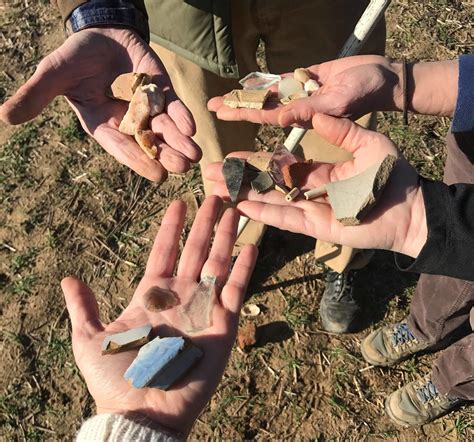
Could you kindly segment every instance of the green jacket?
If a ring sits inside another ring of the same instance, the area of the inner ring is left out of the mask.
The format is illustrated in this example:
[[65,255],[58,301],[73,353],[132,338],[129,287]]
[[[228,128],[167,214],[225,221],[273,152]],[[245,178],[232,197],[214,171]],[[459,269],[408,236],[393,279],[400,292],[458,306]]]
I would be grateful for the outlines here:
[[[222,77],[233,78],[239,78],[239,73],[233,47],[231,22],[231,0],[133,0],[136,6],[144,12],[148,14],[151,40],[206,69]],[[68,17],[74,8],[89,0],[52,0],[58,7],[64,19]]]
[[150,40],[168,49],[206,69],[222,77],[239,78],[238,69],[233,48],[231,21],[231,0],[144,0],[149,17]]

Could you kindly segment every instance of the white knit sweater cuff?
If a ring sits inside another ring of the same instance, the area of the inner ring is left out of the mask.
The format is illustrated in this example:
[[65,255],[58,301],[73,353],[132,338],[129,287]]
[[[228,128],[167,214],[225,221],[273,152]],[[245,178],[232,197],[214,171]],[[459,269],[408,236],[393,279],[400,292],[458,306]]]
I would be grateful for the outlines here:
[[112,414],[99,414],[85,421],[82,425],[77,435],[76,441],[81,442],[125,442],[129,441],[138,442],[172,442],[184,440],[178,436],[172,435],[168,430],[153,428],[137,420],[131,419],[122,415]]

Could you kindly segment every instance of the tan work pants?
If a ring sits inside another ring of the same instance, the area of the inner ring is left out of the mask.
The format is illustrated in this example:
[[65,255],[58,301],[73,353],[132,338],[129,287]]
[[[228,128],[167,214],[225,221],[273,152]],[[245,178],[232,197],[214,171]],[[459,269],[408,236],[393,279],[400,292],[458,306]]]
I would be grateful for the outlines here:
[[[235,51],[241,77],[259,69],[256,59],[256,51],[261,38],[265,43],[265,57],[269,71],[273,73],[291,72],[298,67],[304,67],[336,58],[338,53],[367,5],[368,0],[235,0],[232,4],[232,21]],[[202,167],[212,162],[221,161],[230,152],[242,150],[254,150],[255,139],[258,129],[257,125],[245,122],[227,122],[217,120],[214,114],[207,111],[206,105],[209,98],[226,93],[235,88],[240,88],[238,80],[222,78],[208,71],[164,48],[152,43],[152,47],[165,65],[177,94],[191,111],[196,121],[197,131],[194,139],[203,150]],[[309,131],[301,143],[305,157],[330,162],[346,159],[345,152],[321,139],[315,131]],[[337,246],[317,241],[316,256],[335,270],[341,272],[346,268],[356,253],[352,248]],[[384,53],[385,24],[380,23],[362,53]],[[264,229],[263,225],[251,221],[239,238],[239,244],[258,243]],[[210,193],[212,184],[204,179],[205,194]],[[359,122],[368,127],[370,118],[366,116]]]

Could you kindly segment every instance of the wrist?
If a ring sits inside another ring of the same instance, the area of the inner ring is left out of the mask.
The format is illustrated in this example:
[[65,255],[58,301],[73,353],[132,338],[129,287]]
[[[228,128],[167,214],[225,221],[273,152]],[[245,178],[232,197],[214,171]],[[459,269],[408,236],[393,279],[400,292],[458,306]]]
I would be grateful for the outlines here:
[[399,245],[393,250],[411,257],[416,258],[419,254],[427,240],[427,224],[425,206],[421,186],[418,184],[410,198],[411,200],[411,206],[409,220],[409,224],[402,239],[400,238]]
[[70,35],[84,29],[96,27],[114,27],[131,29],[137,32],[145,41],[149,42],[149,30],[147,17],[142,11],[135,7],[134,2],[127,0],[121,0],[118,4],[107,0],[95,0],[97,1],[84,3],[73,10],[65,22],[66,33]]
[[[388,69],[392,72],[397,80],[393,86],[392,93],[392,97],[393,111],[402,111],[406,105],[405,100],[406,99],[404,91],[404,82],[403,63],[397,62],[390,62]],[[404,81],[407,81],[406,77]]]
[[128,420],[150,429],[154,431],[158,431],[176,439],[185,440],[189,432],[183,432],[181,428],[180,430],[171,427],[154,418],[152,418],[145,412],[140,412],[128,410],[116,409],[109,409],[97,407],[96,411],[97,415],[111,415],[122,416]]

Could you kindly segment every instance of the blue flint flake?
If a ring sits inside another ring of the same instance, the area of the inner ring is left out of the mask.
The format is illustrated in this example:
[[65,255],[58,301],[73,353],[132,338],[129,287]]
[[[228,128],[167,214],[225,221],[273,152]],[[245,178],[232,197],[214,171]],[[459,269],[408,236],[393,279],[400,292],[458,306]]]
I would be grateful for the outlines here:
[[161,372],[168,363],[176,357],[185,344],[184,338],[180,337],[173,337],[161,338],[157,337],[141,348],[136,357],[125,373],[124,378],[131,383],[134,388],[143,388],[149,385],[153,378]]
[[212,311],[212,297],[214,293],[216,282],[216,276],[204,276],[193,292],[189,301],[189,302],[180,309],[180,315],[183,322],[184,330],[187,333],[193,333],[198,332],[210,327],[212,324],[211,309]]
[[145,324],[143,326],[105,337],[102,344],[102,355],[117,353],[140,347],[148,342],[152,329],[151,324]]
[[226,158],[223,163],[223,173],[228,191],[232,202],[236,202],[238,197],[239,192],[242,185],[245,171],[245,160],[237,158]]
[[156,375],[148,386],[151,387],[163,390],[167,390],[176,382],[181,378],[202,358],[203,354],[202,350],[187,341],[186,342],[185,348],[171,361],[168,364],[157,376]]

